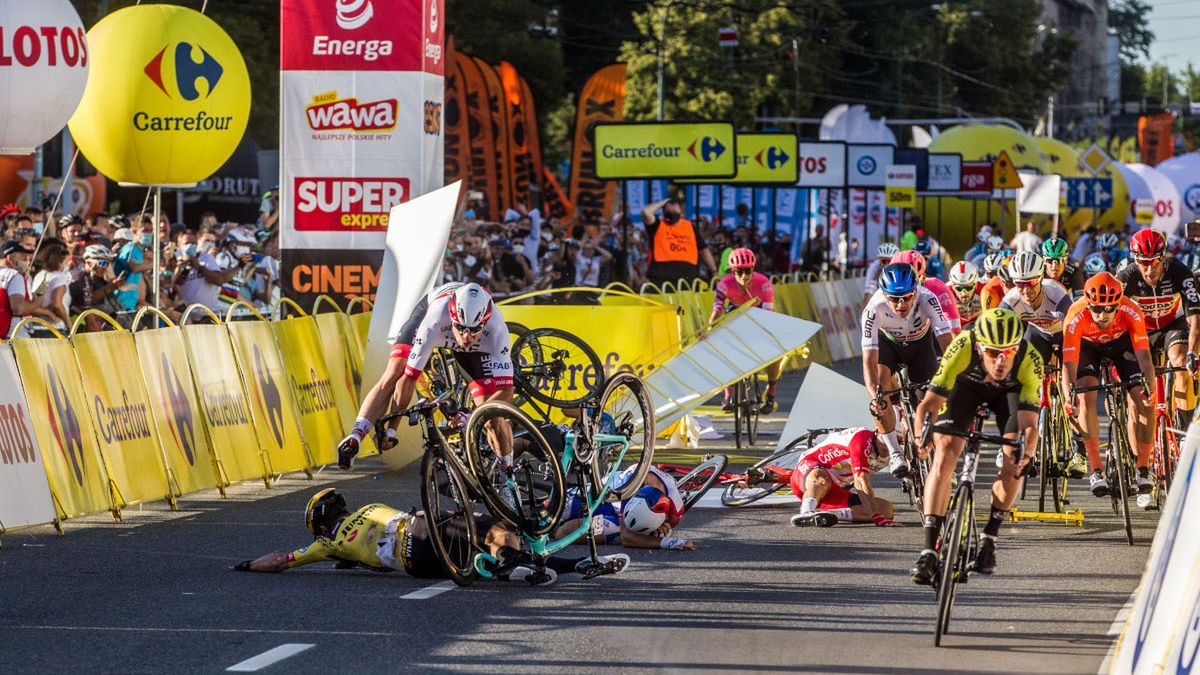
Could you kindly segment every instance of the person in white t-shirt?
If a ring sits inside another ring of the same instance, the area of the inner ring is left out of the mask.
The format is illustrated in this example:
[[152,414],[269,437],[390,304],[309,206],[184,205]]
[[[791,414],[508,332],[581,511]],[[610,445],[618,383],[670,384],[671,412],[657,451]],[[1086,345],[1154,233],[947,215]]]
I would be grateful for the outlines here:
[[1036,232],[1036,224],[1031,220],[1027,222],[1025,230],[1016,234],[1011,242],[1013,249],[1018,253],[1026,251],[1036,253],[1040,253],[1040,248],[1042,243],[1042,239]]
[[576,277],[575,282],[577,286],[590,287],[598,287],[600,283],[600,275],[602,266],[612,258],[612,254],[602,247],[598,246],[595,238],[587,237],[583,241],[580,249],[576,255],[575,264]]
[[53,326],[61,331],[67,331],[70,326],[70,316],[71,296],[69,288],[70,276],[66,269],[69,256],[69,252],[64,243],[57,239],[46,239],[36,257],[41,269],[32,279],[32,294],[41,298],[40,306],[48,310],[53,317],[47,319]]
[[209,231],[201,235],[201,240],[197,242],[196,235],[190,232],[182,232],[177,239],[177,264],[174,278],[178,288],[179,297],[188,305],[199,304],[218,312],[223,308],[219,300],[219,293],[222,286],[236,275],[238,268],[223,265],[216,255],[216,236]]
[[49,310],[41,306],[41,299],[30,294],[30,280],[28,274],[34,251],[19,241],[11,240],[4,243],[0,250],[0,290],[4,297],[0,298],[0,338],[28,337],[28,331],[23,329],[18,335],[11,332],[26,316],[38,316],[45,319],[55,319]]

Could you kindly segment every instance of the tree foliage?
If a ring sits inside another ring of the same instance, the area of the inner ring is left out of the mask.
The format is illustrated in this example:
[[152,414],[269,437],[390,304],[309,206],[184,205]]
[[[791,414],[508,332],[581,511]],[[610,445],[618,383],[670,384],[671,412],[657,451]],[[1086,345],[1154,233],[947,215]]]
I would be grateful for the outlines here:
[[1149,58],[1150,47],[1154,40],[1154,35],[1149,26],[1149,17],[1152,10],[1149,4],[1142,0],[1113,0],[1108,6],[1108,27],[1117,33],[1120,43],[1120,57],[1125,62],[1133,62],[1141,58]]

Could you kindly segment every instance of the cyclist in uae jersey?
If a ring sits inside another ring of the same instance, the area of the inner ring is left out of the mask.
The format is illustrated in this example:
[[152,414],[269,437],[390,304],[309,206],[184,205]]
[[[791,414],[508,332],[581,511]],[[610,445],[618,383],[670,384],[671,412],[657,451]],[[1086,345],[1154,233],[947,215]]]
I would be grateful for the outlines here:
[[[773,284],[767,276],[755,271],[756,257],[752,251],[746,248],[738,248],[731,252],[728,259],[731,272],[716,284],[713,308],[709,320],[711,326],[728,308],[739,307],[749,302],[757,301],[762,309],[773,311],[774,289]],[[765,397],[759,406],[759,414],[771,414],[776,408],[777,386],[783,363],[782,359],[769,365],[765,369],[768,381]],[[724,392],[722,410],[726,412],[733,411],[732,389],[727,387]]]
[[1043,277],[1044,270],[1042,258],[1038,254],[1026,251],[1017,254],[1009,264],[1009,271],[1015,287],[1005,295],[999,306],[1003,308],[1012,309],[1029,326],[1024,336],[1040,354],[1045,364],[1053,364],[1055,354],[1061,349],[1063,321],[1071,304],[1071,299],[1067,291],[1059,284]]
[[[389,362],[383,375],[365,397],[351,432],[338,446],[339,466],[348,470],[358,452],[360,443],[373,429],[374,422],[393,404],[397,410],[407,408],[416,390],[418,381],[436,348],[448,348],[471,379],[470,388],[476,406],[487,400],[496,399],[512,402],[513,396],[513,366],[511,361],[509,332],[501,314],[493,305],[490,294],[475,283],[450,283],[436,288],[420,301],[394,341]],[[497,435],[497,449],[510,462],[512,451],[511,428],[501,419],[488,428]],[[395,444],[394,435],[381,440],[381,451]]]
[[1026,455],[1018,459],[1010,446],[1004,446],[1002,464],[992,488],[991,512],[974,565],[975,571],[990,575],[996,566],[995,549],[999,530],[1020,490],[1020,477],[1029,461],[1036,454],[1038,412],[1044,365],[1038,352],[1021,339],[1025,327],[1011,309],[989,309],[982,313],[971,330],[958,335],[944,354],[929,389],[915,412],[917,438],[924,438],[926,419],[935,420],[932,441],[920,450],[923,457],[933,446],[935,452],[924,492],[924,548],[911,572],[913,582],[928,585],[937,569],[936,546],[948,506],[952,480],[957,462],[966,445],[965,435],[983,405],[995,414],[997,426],[1008,439],[1024,436]]
[[[629,499],[619,503],[607,502],[593,512],[593,534],[597,544],[620,544],[628,548],[657,548],[667,550],[696,550],[694,541],[668,536],[681,522],[684,516],[684,499],[673,476],[651,465],[648,470],[641,488]],[[562,537],[577,529],[587,514],[587,507],[577,488],[570,488],[568,492],[568,499],[563,511],[562,522],[556,529],[555,537]],[[614,480],[614,489],[621,489],[638,468],[634,464],[617,475]],[[586,539],[580,539],[578,543],[586,543]]]
[[877,421],[877,428],[891,455],[890,471],[898,477],[907,476],[909,468],[896,432],[896,415],[891,402],[880,402],[879,393],[890,387],[902,364],[907,367],[910,382],[920,384],[931,378],[936,368],[937,354],[948,345],[952,336],[950,323],[933,293],[918,284],[916,274],[910,265],[903,263],[890,263],[881,274],[880,287],[864,308],[861,320],[864,382],[871,401],[871,410]]
[[809,526],[828,527],[840,522],[866,523],[871,521],[877,526],[893,526],[894,505],[874,493],[869,474],[887,466],[889,453],[886,446],[875,432],[862,428],[852,428],[831,434],[800,456],[791,474],[790,481],[793,492],[801,501],[801,510],[791,518],[792,526]]
[[1099,369],[1110,363],[1115,367],[1119,379],[1124,382],[1141,375],[1144,386],[1126,390],[1131,410],[1128,433],[1137,454],[1139,492],[1148,492],[1151,486],[1147,468],[1153,445],[1154,422],[1149,387],[1155,375],[1143,315],[1137,304],[1124,295],[1121,282],[1107,272],[1101,272],[1090,278],[1085,286],[1084,297],[1072,304],[1065,319],[1062,354],[1062,392],[1070,392],[1063,398],[1067,414],[1077,418],[1091,472],[1090,487],[1094,495],[1101,497],[1108,495],[1108,484],[1103,474],[1099,446],[1097,391],[1073,395],[1076,385],[1083,387],[1098,385]]
[[1143,314],[1152,351],[1164,355],[1167,362],[1176,367],[1187,367],[1188,373],[1178,373],[1174,380],[1174,397],[1177,408],[1176,429],[1187,429],[1191,422],[1193,410],[1186,407],[1195,403],[1189,396],[1200,350],[1200,293],[1190,269],[1177,259],[1166,257],[1166,238],[1154,229],[1145,229],[1134,234],[1129,243],[1134,263],[1115,276],[1124,284],[1124,295],[1138,304]]
[[963,330],[969,329],[982,310],[979,295],[982,285],[979,281],[977,268],[971,262],[961,261],[952,265],[948,277],[948,285],[954,293],[961,324]]
[[938,300],[951,326],[952,334],[961,331],[961,322],[957,307],[955,295],[944,282],[939,279],[927,276],[927,261],[921,253],[915,250],[906,250],[894,255],[891,262],[910,264],[916,273],[919,283],[933,293]]
[[[351,512],[347,507],[345,498],[333,488],[326,488],[315,494],[306,506],[306,523],[314,538],[313,543],[288,553],[273,552],[235,565],[233,569],[240,571],[276,572],[324,561],[337,561],[339,568],[366,567],[381,572],[402,571],[417,578],[444,578],[446,574],[430,539],[428,519],[423,511],[404,512],[379,503],[369,504]],[[490,553],[498,559],[497,577],[504,580],[525,579],[536,585],[550,584],[562,573],[581,573],[586,578],[596,570],[587,566],[591,558],[548,558],[546,574],[534,575],[532,569],[521,565],[520,538],[514,530],[484,514],[474,514],[477,536]],[[452,523],[444,526],[448,548],[475,547],[475,542],[464,541],[469,536],[467,530]],[[616,561],[612,574],[623,570],[629,562],[627,555],[601,557],[600,562]]]
[[879,275],[883,267],[889,263],[892,257],[899,252],[899,247],[895,244],[891,242],[882,242],[877,248],[877,258],[868,266],[864,280],[864,293],[863,302],[865,303],[878,288]]

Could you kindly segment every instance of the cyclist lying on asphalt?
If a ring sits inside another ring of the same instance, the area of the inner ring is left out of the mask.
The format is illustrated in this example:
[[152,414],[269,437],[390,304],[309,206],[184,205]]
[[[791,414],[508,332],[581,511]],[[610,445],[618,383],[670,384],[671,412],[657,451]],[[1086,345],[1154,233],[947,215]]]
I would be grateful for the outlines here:
[[828,527],[840,522],[873,523],[877,526],[893,526],[894,504],[875,495],[870,479],[870,473],[888,467],[889,451],[880,434],[864,428],[850,428],[830,435],[800,456],[792,473],[790,482],[793,492],[801,500],[801,511],[791,518],[792,525],[798,527],[809,526]]
[[[621,503],[604,503],[595,511],[592,534],[598,544],[620,544],[629,548],[658,548],[666,550],[696,550],[693,541],[668,536],[683,519],[683,498],[673,477],[651,465],[646,475],[642,487],[629,499]],[[568,493],[568,500],[564,508],[563,521],[556,530],[555,537],[565,536],[579,527],[581,519],[586,516],[588,506],[573,487]],[[621,472],[614,481],[614,487],[619,490],[638,468],[634,465]],[[587,543],[581,538],[578,543]]]

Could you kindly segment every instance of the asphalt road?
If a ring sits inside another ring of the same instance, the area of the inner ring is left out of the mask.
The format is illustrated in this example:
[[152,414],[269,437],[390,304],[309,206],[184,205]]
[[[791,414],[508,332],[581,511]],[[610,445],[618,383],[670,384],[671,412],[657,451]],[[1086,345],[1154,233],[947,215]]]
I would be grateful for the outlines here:
[[[310,566],[275,576],[231,572],[227,565],[272,550],[291,550],[307,543],[302,511],[307,498],[320,485],[337,484],[355,505],[376,500],[404,508],[420,503],[414,469],[384,474],[379,460],[367,460],[350,475],[327,469],[313,481],[288,475],[271,491],[250,483],[232,487],[226,500],[212,491],[183,498],[179,513],[158,505],[130,509],[121,525],[99,516],[69,522],[65,538],[46,527],[11,533],[0,539],[0,670],[6,673],[85,672],[218,672],[267,652],[280,656],[313,645],[266,668],[276,672],[503,672],[526,673],[672,671],[678,672],[953,673],[971,672],[1096,673],[1111,643],[1113,622],[1141,576],[1157,513],[1136,513],[1137,546],[1129,547],[1107,502],[1074,491],[1087,516],[1084,528],[1042,523],[1007,524],[1002,532],[997,575],[973,578],[958,594],[952,631],[941,650],[932,647],[934,593],[911,584],[906,573],[922,543],[919,521],[890,478],[882,479],[881,495],[902,504],[899,527],[847,526],[805,531],[787,525],[796,504],[760,508],[692,510],[679,531],[699,542],[697,552],[632,551],[633,565],[622,575],[585,581],[565,575],[549,588],[485,581],[465,589],[404,576]],[[785,415],[777,412],[765,425],[758,455],[773,446]],[[791,375],[780,388],[782,410],[788,410],[801,376]],[[706,443],[702,452],[733,451],[728,439]],[[732,428],[727,417],[716,428]]]

